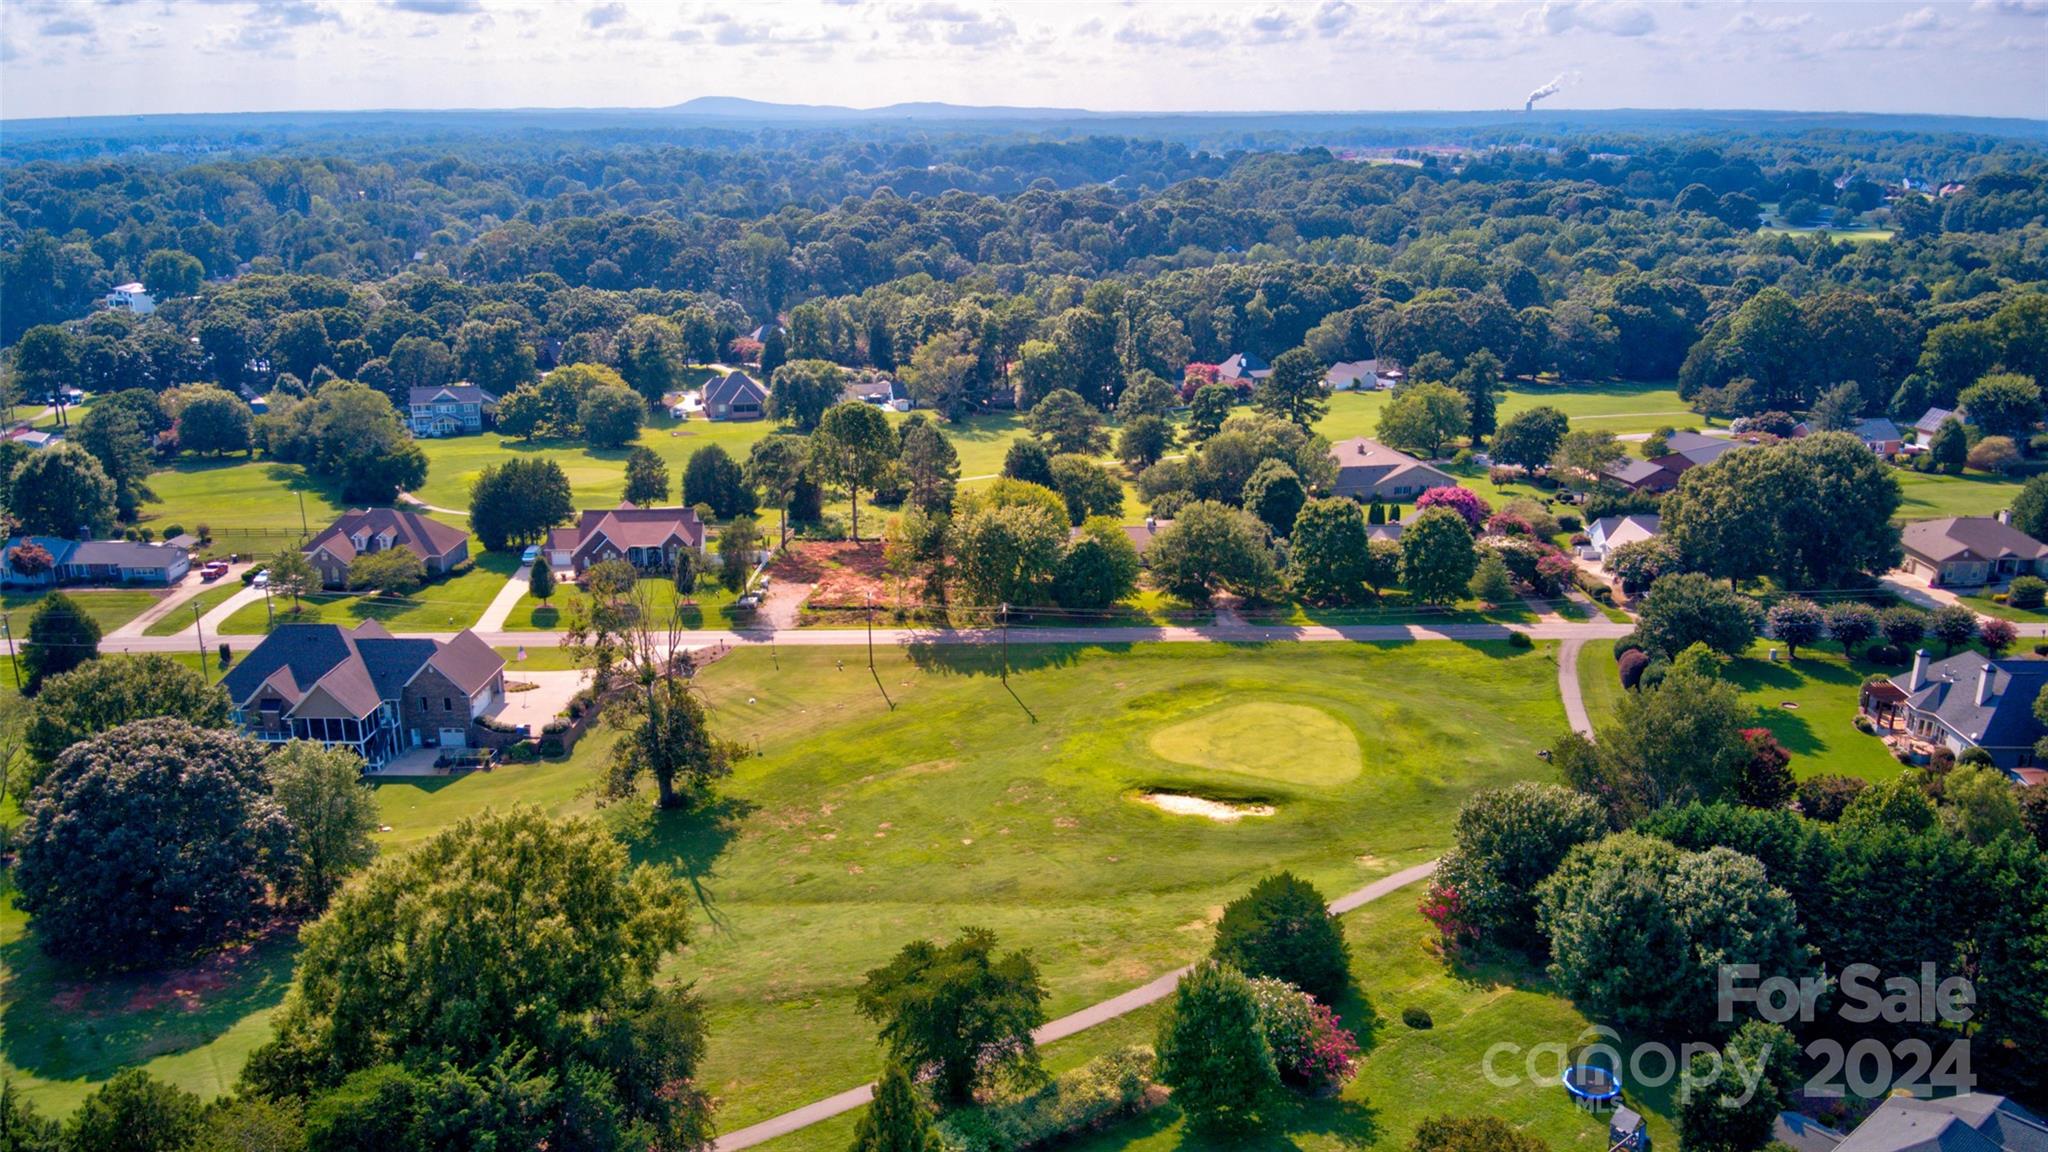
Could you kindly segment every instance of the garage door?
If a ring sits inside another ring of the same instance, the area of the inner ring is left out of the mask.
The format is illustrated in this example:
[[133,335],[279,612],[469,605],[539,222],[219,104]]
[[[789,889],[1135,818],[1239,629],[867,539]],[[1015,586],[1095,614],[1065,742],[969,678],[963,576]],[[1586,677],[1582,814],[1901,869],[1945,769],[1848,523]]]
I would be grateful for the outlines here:
[[461,748],[466,747],[466,730],[461,728],[442,728],[439,734],[439,745],[444,748]]

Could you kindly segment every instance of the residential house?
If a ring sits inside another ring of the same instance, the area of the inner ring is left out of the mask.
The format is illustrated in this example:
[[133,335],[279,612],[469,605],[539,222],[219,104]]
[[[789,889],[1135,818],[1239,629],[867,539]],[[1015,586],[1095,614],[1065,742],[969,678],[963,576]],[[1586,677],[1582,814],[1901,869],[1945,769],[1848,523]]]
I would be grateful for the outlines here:
[[235,722],[251,737],[276,744],[299,738],[354,751],[373,769],[411,747],[462,748],[476,738],[478,721],[505,698],[504,659],[472,631],[465,630],[447,642],[428,638],[397,638],[375,621],[365,621],[351,630],[335,624],[286,624],[275,629],[230,669],[220,683],[228,694]]
[[1905,572],[1926,578],[1931,585],[1946,587],[1971,587],[2003,582],[2017,575],[2048,575],[2048,546],[1993,517],[1952,517],[1907,524],[1902,532]]
[[884,376],[849,380],[842,388],[841,401],[851,403],[864,403],[882,408],[896,410],[906,410],[910,407],[907,396],[899,388],[895,381]]
[[1331,366],[1325,377],[1325,384],[1332,391],[1364,391],[1389,389],[1397,386],[1403,374],[1391,361],[1377,359],[1363,360],[1341,361]]
[[721,376],[713,375],[701,386],[702,406],[707,418],[713,421],[761,419],[765,413],[767,390],[744,371],[732,371]]
[[435,388],[413,388],[409,390],[409,425],[414,437],[427,438],[479,433],[494,422],[499,398],[474,384],[459,383]]
[[1916,653],[1910,672],[1865,686],[1861,700],[1862,709],[1887,728],[1899,728],[1914,741],[1927,746],[1944,746],[1959,756],[1973,747],[1983,749],[1998,767],[2008,770],[2035,766],[2034,747],[2045,730],[2033,713],[2034,701],[2048,682],[2048,660],[1988,657],[1977,651],[1965,651],[1931,663],[1924,649]]
[[1861,419],[1849,432],[1854,435],[1871,451],[1881,456],[1891,456],[1899,453],[1904,447],[1904,435],[1892,420],[1881,417]]
[[1614,548],[1655,538],[1660,533],[1660,517],[1656,514],[1629,514],[1599,518],[1586,527],[1588,544],[1579,551],[1582,558],[1605,562]]
[[325,587],[346,588],[349,568],[358,556],[401,547],[419,556],[430,576],[446,575],[468,558],[469,533],[409,510],[380,507],[346,511],[301,550],[320,573]]
[[1403,525],[1399,520],[1380,524],[1367,524],[1366,533],[1368,541],[1385,541],[1399,544],[1402,535]]
[[[77,541],[54,537],[36,536],[9,538],[0,552],[0,585],[37,588],[64,585],[131,584],[167,586],[182,582],[190,567],[190,548],[174,543],[144,543],[119,539]],[[30,576],[16,570],[13,557],[18,548],[31,542],[51,555],[52,568]]]
[[641,507],[622,501],[616,508],[583,510],[576,526],[551,529],[545,546],[551,567],[569,570],[579,579],[591,565],[620,557],[642,571],[670,571],[680,550],[703,551],[706,530],[693,511],[684,507]]
[[114,287],[104,298],[105,307],[116,310],[126,311],[138,316],[152,314],[157,306],[153,297],[141,282],[130,282]]
[[[1161,521],[1149,516],[1142,524],[1122,526],[1122,530],[1130,540],[1141,559],[1149,549],[1158,534],[1171,526],[1173,521],[1169,520]],[[1069,536],[1070,541],[1081,539],[1084,530],[1078,526],[1070,529]]]
[[1712,462],[1729,451],[1744,446],[1744,442],[1727,436],[1712,436],[1690,431],[1676,431],[1667,436],[1667,457],[1657,458],[1662,460],[1674,455],[1686,461],[1685,467],[1698,466]]
[[54,430],[37,429],[21,426],[6,432],[6,438],[33,450],[43,450],[62,442],[64,438],[62,431]]
[[1375,500],[1410,504],[1427,489],[1457,485],[1455,478],[1439,469],[1369,438],[1357,437],[1332,446],[1329,453],[1338,465],[1338,478],[1332,490],[1334,495],[1345,496],[1364,502]]
[[1948,418],[1953,417],[1960,423],[1967,423],[1967,417],[1964,411],[1930,407],[1912,424],[1912,429],[1923,444],[1934,435]]
[[1684,469],[1667,466],[1662,460],[1645,460],[1633,457],[1625,457],[1603,469],[1602,475],[1607,480],[1635,492],[1658,493],[1668,491],[1676,485],[1679,474]]
[[2048,1123],[2006,1097],[1985,1093],[1975,1093],[1927,1100],[1909,1095],[1890,1095],[1847,1136],[1783,1115],[1771,1136],[1802,1152],[2048,1152]]
[[1249,388],[1257,381],[1265,379],[1271,375],[1271,369],[1267,362],[1253,353],[1241,352],[1231,356],[1218,365],[1218,382],[1237,385],[1242,388]]
[[[760,325],[748,333],[746,338],[758,342],[764,342],[772,328],[768,325]],[[778,323],[773,326],[772,331],[782,336],[787,334],[786,328]]]

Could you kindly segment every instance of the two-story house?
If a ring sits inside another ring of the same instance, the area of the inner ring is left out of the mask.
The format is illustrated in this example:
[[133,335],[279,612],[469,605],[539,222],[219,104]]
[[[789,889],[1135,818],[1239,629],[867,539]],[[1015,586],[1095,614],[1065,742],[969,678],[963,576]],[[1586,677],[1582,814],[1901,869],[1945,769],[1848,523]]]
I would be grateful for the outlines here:
[[350,566],[358,556],[398,547],[407,548],[420,557],[429,576],[445,575],[467,560],[469,533],[408,510],[388,508],[366,508],[347,511],[301,550],[321,575],[325,587],[346,588]]
[[373,770],[410,747],[462,748],[471,744],[479,720],[504,698],[504,659],[469,629],[446,642],[427,638],[397,638],[375,621],[365,621],[351,630],[332,624],[289,624],[278,627],[231,669],[221,682],[229,697],[235,722],[251,737],[276,744],[300,738],[355,751]]
[[430,438],[480,433],[494,422],[499,398],[474,384],[459,383],[435,388],[413,388],[409,390],[409,427],[415,437]]

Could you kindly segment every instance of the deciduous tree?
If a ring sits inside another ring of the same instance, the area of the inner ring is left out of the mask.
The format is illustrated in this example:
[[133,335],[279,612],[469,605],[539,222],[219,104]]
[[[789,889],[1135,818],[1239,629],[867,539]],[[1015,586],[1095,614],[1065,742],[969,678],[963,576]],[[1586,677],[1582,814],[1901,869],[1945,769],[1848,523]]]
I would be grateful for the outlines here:
[[909,1067],[933,1067],[936,1093],[944,1100],[958,1104],[970,1100],[975,1087],[1001,1071],[1037,1068],[1037,1055],[1031,1034],[1045,1019],[1042,1002],[1046,993],[1035,964],[1025,951],[998,954],[995,933],[970,927],[946,945],[920,940],[905,945],[888,964],[868,971],[855,999],[859,1012],[879,1026],[880,1040],[893,1059]]
[[1431,508],[1406,523],[1399,541],[1402,555],[1402,584],[1414,598],[1425,604],[1451,604],[1465,594],[1478,563],[1470,531],[1463,516],[1451,508]]
[[286,892],[299,903],[317,913],[325,908],[347,877],[368,865],[376,852],[371,837],[381,824],[374,793],[363,780],[364,762],[355,752],[302,740],[292,742],[271,755],[265,764],[271,791],[289,825],[295,868]]
[[119,656],[93,660],[43,682],[29,712],[24,748],[43,767],[32,774],[37,781],[66,749],[135,720],[172,716],[199,728],[222,729],[229,727],[229,703],[223,689],[208,684],[204,676],[165,655]]
[[872,489],[892,460],[898,445],[880,411],[863,403],[842,403],[827,410],[811,440],[812,470],[822,482],[847,492],[852,504],[852,538],[859,541],[859,500],[862,489]]
[[486,549],[494,552],[539,542],[551,528],[568,520],[574,513],[573,495],[568,479],[558,463],[547,457],[514,458],[484,467],[470,485],[470,526]]

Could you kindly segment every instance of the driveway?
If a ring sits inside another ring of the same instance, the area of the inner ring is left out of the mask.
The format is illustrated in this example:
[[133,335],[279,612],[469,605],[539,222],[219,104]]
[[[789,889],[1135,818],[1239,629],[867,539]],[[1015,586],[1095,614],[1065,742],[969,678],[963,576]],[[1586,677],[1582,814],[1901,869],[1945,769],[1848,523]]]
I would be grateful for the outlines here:
[[251,566],[250,561],[230,566],[226,574],[211,582],[201,580],[196,568],[187,574],[184,580],[142,613],[108,634],[105,639],[109,641],[140,638],[149,626],[171,614],[194,597],[207,590],[232,581],[239,581],[240,576]]
[[531,733],[539,733],[550,720],[563,713],[571,700],[587,681],[587,673],[582,671],[526,671],[509,662],[504,673],[508,688],[522,683],[535,685],[531,689],[507,692],[506,697],[486,713],[495,720],[510,725],[526,725]]
[[532,565],[522,565],[508,579],[506,585],[497,592],[493,600],[473,627],[477,632],[493,632],[502,631],[507,617],[529,590]]

